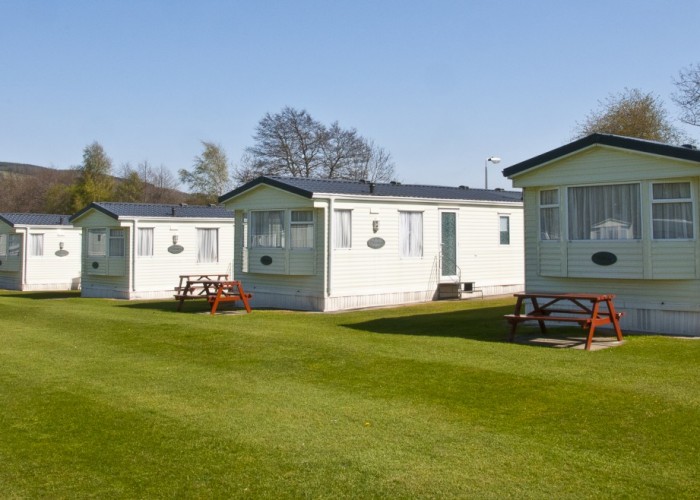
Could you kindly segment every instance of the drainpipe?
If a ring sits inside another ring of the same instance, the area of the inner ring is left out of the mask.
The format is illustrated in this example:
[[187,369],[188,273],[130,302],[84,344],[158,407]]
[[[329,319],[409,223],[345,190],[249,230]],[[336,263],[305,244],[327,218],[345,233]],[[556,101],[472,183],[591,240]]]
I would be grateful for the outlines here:
[[130,284],[129,288],[132,292],[136,292],[136,260],[137,238],[137,230],[138,220],[134,219],[132,222],[131,247],[131,271],[129,275]]
[[332,274],[334,230],[334,206],[335,198],[331,197],[328,200],[328,228],[327,251],[326,285],[326,298],[330,298],[332,294]]
[[28,254],[28,228],[16,228],[15,230],[16,234],[20,234],[21,231],[24,235],[23,240],[20,247],[21,248],[22,256],[21,260],[22,266],[20,277],[20,290],[24,290],[24,287],[27,283]]

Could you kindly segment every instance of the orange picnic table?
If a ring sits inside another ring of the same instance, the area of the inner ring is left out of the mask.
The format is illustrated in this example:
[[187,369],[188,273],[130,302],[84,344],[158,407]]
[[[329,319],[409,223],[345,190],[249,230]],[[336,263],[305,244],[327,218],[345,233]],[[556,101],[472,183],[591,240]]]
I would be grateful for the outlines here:
[[[611,324],[619,342],[624,339],[619,323],[620,317],[624,314],[615,310],[613,301],[615,294],[526,292],[513,294],[517,299],[514,313],[503,316],[510,324],[510,340],[513,341],[518,324],[528,321],[536,321],[539,325],[541,332],[546,334],[545,322],[570,322],[577,323],[584,329],[588,329],[585,349],[590,350],[593,337],[597,327],[602,325]],[[522,313],[523,306],[529,301],[531,305],[530,311],[525,314]]]
[[185,300],[198,299],[208,300],[210,307],[210,313],[214,315],[220,303],[225,302],[230,302],[241,301],[246,311],[250,314],[251,308],[248,299],[252,298],[252,294],[245,292],[240,281],[228,279],[228,274],[220,274],[216,275],[180,275],[180,285],[175,289],[176,293],[173,297],[179,301],[177,310],[181,311]]

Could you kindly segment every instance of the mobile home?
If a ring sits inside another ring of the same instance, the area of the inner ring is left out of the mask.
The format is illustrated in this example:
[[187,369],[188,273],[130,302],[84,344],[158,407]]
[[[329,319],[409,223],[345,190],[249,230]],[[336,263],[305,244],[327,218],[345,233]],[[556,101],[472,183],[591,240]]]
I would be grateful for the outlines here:
[[72,226],[69,221],[70,215],[18,213],[0,213],[0,288],[16,290],[65,290],[78,289],[80,285],[80,254],[81,230]]
[[219,201],[235,214],[235,276],[244,282],[247,291],[253,292],[252,305],[306,310],[329,311],[426,301],[444,297],[499,295],[522,290],[524,284],[522,206],[520,192],[447,187],[296,178],[260,177],[222,196]]
[[525,266],[527,291],[612,293],[616,295],[615,307],[625,312],[620,325],[627,330],[675,334],[700,335],[700,242],[698,235],[700,180],[700,152],[693,146],[674,146],[639,139],[603,134],[593,134],[507,168],[503,172],[518,187],[523,188],[525,208]]
[[82,251],[82,296],[130,299],[143,299],[171,297],[181,275],[204,274],[231,274],[233,262],[233,214],[219,206],[193,206],[181,205],[93,202],[70,218],[74,225],[83,228]]

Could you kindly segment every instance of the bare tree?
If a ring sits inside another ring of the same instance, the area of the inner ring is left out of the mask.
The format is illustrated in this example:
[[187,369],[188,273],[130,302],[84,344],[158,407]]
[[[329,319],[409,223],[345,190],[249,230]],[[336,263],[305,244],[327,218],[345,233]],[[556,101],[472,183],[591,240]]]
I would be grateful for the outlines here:
[[260,120],[254,137],[256,144],[246,150],[251,159],[251,168],[263,175],[278,175],[294,177],[317,177],[321,169],[322,161],[322,145],[325,138],[325,131],[323,126],[312,118],[305,110],[299,111],[290,107],[285,107],[281,112],[273,115],[268,113]]
[[356,180],[362,179],[374,182],[389,182],[395,179],[395,165],[389,152],[378,146],[371,139],[365,143],[365,153],[360,162],[356,164],[350,174],[349,178]]
[[678,91],[672,95],[672,100],[681,108],[682,112],[680,119],[684,123],[696,126],[700,126],[700,64],[696,64],[680,71],[678,79],[674,79],[674,83]]
[[254,138],[256,144],[248,148],[241,161],[241,165],[235,169],[234,176],[237,182],[242,183],[260,175],[272,175],[296,177],[339,179],[350,179],[371,178],[378,181],[389,180],[394,176],[394,166],[388,153],[363,137],[354,128],[344,129],[336,121],[327,127],[314,119],[304,110],[300,111],[286,106],[281,112],[273,115],[268,113],[259,121]]
[[612,94],[603,102],[599,101],[599,109],[590,113],[582,123],[577,124],[575,132],[577,138],[583,137],[593,133],[601,133],[621,135],[673,144],[682,144],[689,141],[688,137],[679,129],[672,125],[662,101],[652,93],[645,93],[638,89],[626,89],[618,94]]

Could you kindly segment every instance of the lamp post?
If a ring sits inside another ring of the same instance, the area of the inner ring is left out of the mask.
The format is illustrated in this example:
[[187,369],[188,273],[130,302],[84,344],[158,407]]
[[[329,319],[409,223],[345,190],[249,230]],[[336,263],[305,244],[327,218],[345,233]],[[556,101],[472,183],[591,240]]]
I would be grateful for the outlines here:
[[488,189],[488,172],[487,167],[489,162],[496,164],[500,163],[501,159],[500,157],[492,156],[485,160],[485,189]]

